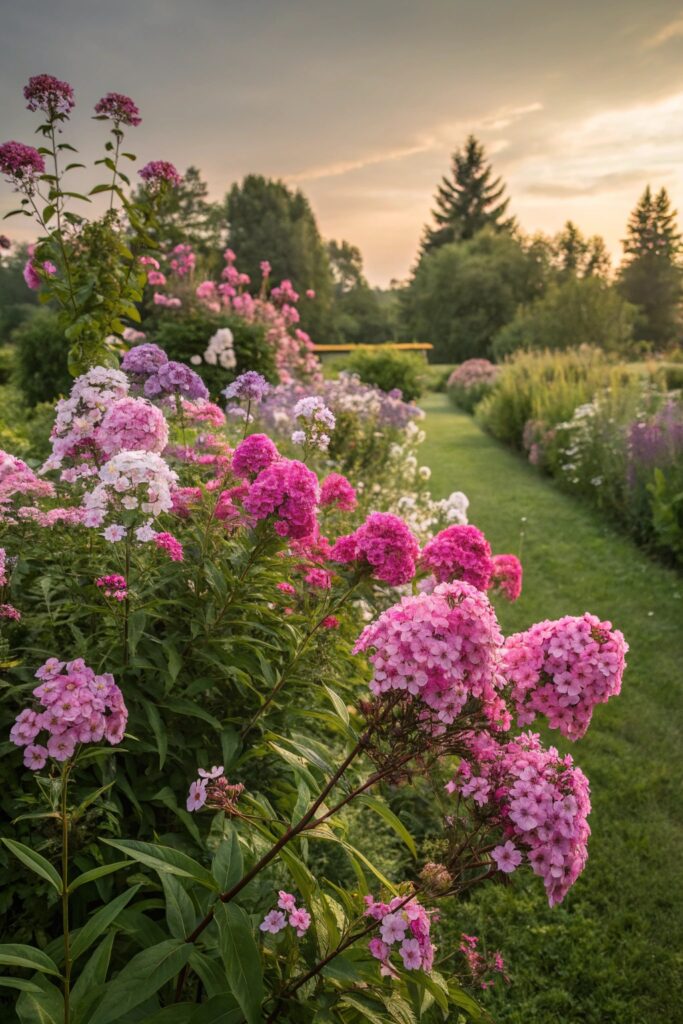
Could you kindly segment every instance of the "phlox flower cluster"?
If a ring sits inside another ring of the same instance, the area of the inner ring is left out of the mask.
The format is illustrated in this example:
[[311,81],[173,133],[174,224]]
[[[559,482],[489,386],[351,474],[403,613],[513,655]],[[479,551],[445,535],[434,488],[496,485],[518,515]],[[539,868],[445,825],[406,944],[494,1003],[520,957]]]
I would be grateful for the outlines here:
[[[89,515],[84,525],[95,527],[102,525],[108,516],[126,516],[128,521],[146,519],[144,528],[150,536],[138,534],[138,540],[150,540],[154,535],[149,526],[152,520],[172,508],[172,492],[177,480],[177,475],[157,453],[138,450],[119,452],[102,466],[99,472],[99,483],[90,491],[84,493],[83,504]],[[106,539],[117,540],[126,535],[126,530],[119,526],[119,536],[112,534]]]
[[501,826],[506,841],[493,849],[492,857],[501,872],[510,873],[522,863],[525,855],[534,872],[542,877],[550,906],[560,903],[583,869],[587,860],[587,843],[590,831],[587,821],[590,805],[588,780],[568,754],[562,758],[554,747],[544,749],[537,734],[524,734],[501,745],[482,733],[472,740],[472,757],[462,760],[454,780],[447,784],[447,790],[471,797],[481,806],[493,812],[492,822]]
[[332,548],[329,558],[340,563],[357,563],[360,567],[369,569],[375,579],[396,586],[407,583],[414,577],[419,549],[418,542],[402,519],[390,513],[371,513],[363,524],[353,533],[339,538]]
[[123,340],[128,344],[135,345],[145,340],[146,336],[145,332],[136,329],[131,327],[126,327],[123,332],[122,335]]
[[184,561],[184,553],[182,543],[170,533],[166,532],[160,532],[155,534],[153,541],[157,548],[165,552],[171,561],[180,562]]
[[176,274],[181,277],[188,275],[194,270],[196,263],[196,257],[190,245],[188,244],[179,243],[173,248],[169,264],[172,271]]
[[620,693],[628,646],[621,632],[592,614],[586,613],[581,617],[567,616],[555,621],[544,621],[536,624],[526,631],[509,637],[505,643],[501,670],[512,685],[511,698],[516,708],[519,725],[528,725],[540,713],[546,716],[550,727],[559,729],[562,734],[572,740],[580,739],[587,730],[595,706]]
[[489,544],[482,532],[472,525],[455,525],[447,527],[424,546],[420,558],[420,564],[423,569],[431,572],[439,583],[450,582],[459,578],[484,592],[489,587],[493,570],[493,563]]
[[6,603],[4,604],[0,604],[0,619],[5,619],[15,621],[20,621],[22,616],[20,612],[11,604]]
[[335,430],[336,422],[335,416],[319,396],[308,396],[299,400],[294,407],[293,414],[300,427],[292,433],[291,438],[295,444],[326,451],[330,442],[330,433]]
[[[112,745],[120,743],[124,736],[128,715],[121,691],[109,673],[98,675],[80,659],[67,663],[51,657],[35,674],[40,683],[32,692],[41,710],[27,708],[20,712],[10,733],[10,739],[15,745],[25,747],[24,760],[26,767],[38,770],[44,767],[48,756],[63,762],[73,755],[78,743],[97,743],[104,739]],[[46,745],[35,742],[42,730],[48,733]]]
[[209,401],[200,400],[195,402],[182,401],[182,409],[185,419],[191,423],[208,423],[215,427],[221,427],[225,425],[226,419],[225,415],[221,409],[215,404]]
[[372,896],[365,896],[366,905],[365,916],[379,922],[379,935],[370,940],[369,949],[372,955],[383,963],[384,973],[395,974],[395,968],[390,959],[392,952],[398,952],[404,969],[431,971],[433,965],[435,950],[430,938],[431,918],[435,917],[434,912],[429,912],[414,898],[407,901],[399,896],[393,898],[388,904],[375,901]]
[[62,81],[51,75],[41,74],[36,76],[32,76],[24,88],[24,98],[28,101],[27,109],[31,111],[43,111],[50,119],[58,115],[64,117],[68,115],[75,105],[73,89],[69,83]]
[[276,934],[283,930],[288,925],[295,929],[296,933],[299,938],[303,937],[311,924],[311,915],[306,909],[297,907],[296,900],[293,894],[279,890],[277,908],[268,912],[259,926],[260,930],[265,933]]
[[493,572],[491,580],[491,587],[506,597],[509,601],[514,602],[519,598],[522,588],[522,565],[516,556],[509,554],[493,555]]
[[500,372],[500,367],[485,359],[474,358],[464,361],[450,375],[447,384],[448,389],[455,388],[464,390],[479,389],[483,386],[493,386]]
[[168,425],[162,411],[150,402],[140,398],[126,397],[113,402],[107,410],[97,431],[97,438],[100,448],[108,456],[127,450],[140,450],[161,453],[167,445],[169,436]]
[[214,766],[209,769],[198,768],[198,778],[191,784],[186,802],[187,811],[194,812],[200,810],[204,805],[213,810],[220,810],[233,816],[239,814],[237,804],[240,796],[244,789],[243,785],[239,783],[230,784],[224,773],[224,766]]
[[253,434],[248,436],[237,445],[233,453],[231,467],[234,474],[240,477],[248,477],[256,475],[274,463],[279,457],[278,449],[272,440],[265,434]]
[[151,192],[156,192],[166,186],[177,187],[182,183],[182,177],[172,163],[162,160],[156,160],[148,163],[137,172]]
[[17,513],[18,519],[33,522],[43,528],[49,528],[61,524],[70,526],[83,525],[86,515],[86,511],[78,507],[61,508],[61,507],[51,509],[46,512],[31,506],[26,506],[18,508]]
[[189,367],[184,364],[174,361],[167,361],[157,368],[155,372],[148,376],[144,384],[144,393],[147,398],[179,397],[190,400],[208,400],[209,396],[208,389],[199,375]]
[[[24,266],[22,273],[26,284],[32,290],[39,290],[43,283],[43,279],[38,272],[36,262],[30,257]],[[57,267],[51,260],[44,260],[41,268],[43,273],[51,277],[57,273]]]
[[207,347],[203,354],[204,361],[208,364],[214,366],[219,366],[225,369],[233,369],[237,363],[234,347],[234,338],[233,333],[228,327],[218,329],[209,340]]
[[99,117],[106,118],[114,122],[117,128],[121,125],[133,127],[138,126],[142,121],[138,107],[131,98],[123,94],[115,92],[109,92],[95,104],[95,112]]
[[0,586],[6,586],[9,581],[7,561],[7,554],[4,547],[0,547]]
[[15,190],[23,191],[28,195],[33,195],[36,187],[36,178],[45,172],[45,164],[42,156],[35,148],[15,141],[9,141],[0,145],[0,171],[5,177],[8,182],[14,186]]
[[46,481],[40,480],[25,462],[0,448],[0,520],[11,521],[11,507],[18,496],[27,495],[34,497],[50,497],[54,495],[54,486]]
[[155,373],[163,365],[169,361],[165,352],[158,345],[151,343],[144,343],[135,346],[125,353],[121,362],[121,369],[134,377],[145,378]]
[[505,972],[505,964],[501,953],[497,951],[490,955],[483,954],[478,948],[479,942],[478,936],[473,936],[462,933],[461,938],[460,951],[463,955],[467,964],[469,972],[473,980],[479,984],[481,988],[485,990],[491,988],[495,980],[489,976],[493,973],[499,973],[507,983],[509,979]]
[[484,594],[468,583],[439,584],[432,593],[406,597],[383,613],[362,631],[353,652],[369,652],[369,660],[374,669],[370,689],[378,696],[391,691],[399,691],[422,702],[431,712],[429,718],[437,724],[452,724],[471,698],[477,698],[492,725],[501,722],[507,729],[510,721],[499,693],[504,682],[497,669],[503,639],[492,607]]
[[117,574],[111,574],[109,575],[100,577],[95,581],[97,587],[102,589],[105,597],[113,599],[120,602],[126,599],[128,595],[127,582],[124,576]]
[[174,309],[182,307],[182,301],[179,297],[167,295],[159,292],[153,292],[153,300],[154,304],[161,307]]
[[73,482],[81,476],[94,475],[97,471],[97,456],[101,454],[97,432],[106,412],[112,404],[128,395],[129,383],[124,371],[103,367],[95,367],[75,379],[68,398],[57,401],[55,422],[51,433],[52,453],[43,467],[43,471],[60,468],[67,457],[74,465],[62,472],[62,478],[67,482]]
[[353,511],[357,505],[357,495],[355,489],[344,475],[336,473],[330,473],[321,484],[321,498],[320,503],[322,507],[333,507],[341,511]]
[[257,476],[243,502],[244,509],[257,521],[265,519],[273,515],[277,517],[274,528],[280,536],[295,539],[306,537],[314,533],[317,524],[316,511],[319,498],[319,489],[316,475],[302,463],[296,460],[280,459],[261,471]]
[[271,389],[271,386],[262,375],[255,371],[246,371],[225,388],[222,393],[227,400],[234,399],[250,402],[261,402]]

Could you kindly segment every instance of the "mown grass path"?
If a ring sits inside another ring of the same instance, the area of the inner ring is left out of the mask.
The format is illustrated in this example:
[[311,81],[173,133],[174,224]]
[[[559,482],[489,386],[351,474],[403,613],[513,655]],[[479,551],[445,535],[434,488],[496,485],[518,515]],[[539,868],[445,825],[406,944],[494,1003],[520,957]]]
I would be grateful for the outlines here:
[[591,611],[623,630],[631,647],[622,695],[596,710],[587,737],[572,746],[553,733],[551,742],[571,753],[590,779],[593,805],[589,864],[562,906],[551,911],[544,904],[540,879],[513,875],[510,886],[482,889],[469,907],[452,915],[454,930],[475,928],[506,956],[514,984],[509,988],[496,987],[485,1000],[498,1024],[672,1024],[683,1021],[683,578],[654,562],[592,510],[565,495],[520,458],[483,433],[469,416],[452,411],[444,395],[430,395],[421,403],[427,414],[421,460],[432,468],[431,486],[436,498],[461,489],[470,499],[470,521],[484,530],[495,552],[518,553],[523,528],[524,594],[513,607],[498,601],[499,618],[506,634],[521,629],[538,620]]

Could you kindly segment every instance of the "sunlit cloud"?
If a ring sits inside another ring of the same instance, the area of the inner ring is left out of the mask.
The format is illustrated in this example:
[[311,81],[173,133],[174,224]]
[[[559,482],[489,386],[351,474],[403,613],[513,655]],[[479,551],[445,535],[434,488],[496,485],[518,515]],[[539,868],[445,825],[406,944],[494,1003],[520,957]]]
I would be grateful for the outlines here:
[[287,177],[289,181],[296,184],[314,181],[326,178],[337,177],[378,164],[392,162],[433,150],[437,144],[437,140],[432,137],[408,146],[371,153],[357,159],[337,162],[310,168]]
[[646,48],[656,48],[674,39],[683,37],[683,14],[677,18],[668,23],[652,36],[647,39],[644,44]]

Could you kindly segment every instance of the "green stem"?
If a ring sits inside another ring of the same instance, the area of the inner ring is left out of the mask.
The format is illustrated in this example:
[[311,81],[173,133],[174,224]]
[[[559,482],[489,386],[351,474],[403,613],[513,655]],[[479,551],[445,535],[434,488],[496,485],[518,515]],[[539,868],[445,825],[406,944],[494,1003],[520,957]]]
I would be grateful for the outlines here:
[[68,761],[63,768],[62,777],[62,785],[60,797],[60,806],[62,830],[62,845],[61,856],[62,878],[62,891],[61,895],[62,907],[62,918],[64,949],[64,974],[63,988],[64,1010],[64,1024],[70,1024],[71,948],[69,918],[68,867],[69,837],[69,822],[67,808],[68,780],[71,766]]
[[116,140],[113,175],[112,180],[112,187],[110,195],[110,205],[109,207],[110,213],[113,209],[114,200],[115,190],[114,192],[116,181],[121,137],[118,129],[112,133],[115,134]]
[[127,532],[125,540],[125,566],[126,596],[124,600],[123,646],[123,661],[124,667],[127,667],[129,654],[128,653],[129,615],[129,599],[128,595],[129,587],[129,579],[131,563],[130,536]]
[[75,299],[70,267],[62,234],[61,209],[62,202],[60,181],[59,179],[58,158],[54,124],[50,124],[50,129],[52,145],[52,149],[55,177],[55,190],[59,193],[56,198],[55,209],[57,220],[57,233],[59,244],[68,284],[69,290],[69,295],[74,313],[77,313],[77,307]]

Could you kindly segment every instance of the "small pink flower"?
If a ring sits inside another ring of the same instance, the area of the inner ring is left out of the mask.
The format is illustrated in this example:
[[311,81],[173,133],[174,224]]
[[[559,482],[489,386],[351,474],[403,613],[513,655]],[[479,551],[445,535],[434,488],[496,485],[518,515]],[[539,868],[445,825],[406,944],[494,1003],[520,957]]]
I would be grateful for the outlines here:
[[500,845],[493,849],[491,856],[497,865],[499,870],[505,873],[511,873],[518,867],[522,860],[522,854],[514,845],[511,841],[507,841],[504,845]]
[[260,931],[276,934],[286,927],[286,920],[285,915],[282,911],[272,910],[265,917],[259,926]]
[[26,747],[24,753],[24,765],[33,770],[40,770],[45,766],[48,754],[48,749],[44,746],[38,744],[34,745],[33,744]]
[[298,937],[302,937],[311,925],[311,916],[309,912],[303,908],[293,909],[289,917],[289,923],[296,931]]
[[296,910],[296,900],[293,894],[287,893],[286,891],[280,890],[279,892],[278,907],[287,912],[291,912]]
[[203,779],[210,780],[218,778],[224,773],[224,766],[213,766],[211,769],[207,770],[200,768],[198,771],[198,775]]
[[103,531],[102,535],[108,542],[113,543],[121,541],[127,535],[127,531],[122,525],[112,524]]
[[417,969],[421,966],[422,956],[419,943],[415,938],[403,940],[399,951],[403,961],[404,967],[409,970]]
[[200,779],[191,784],[186,803],[187,810],[191,812],[199,810],[206,803],[206,788],[207,784],[205,780]]

